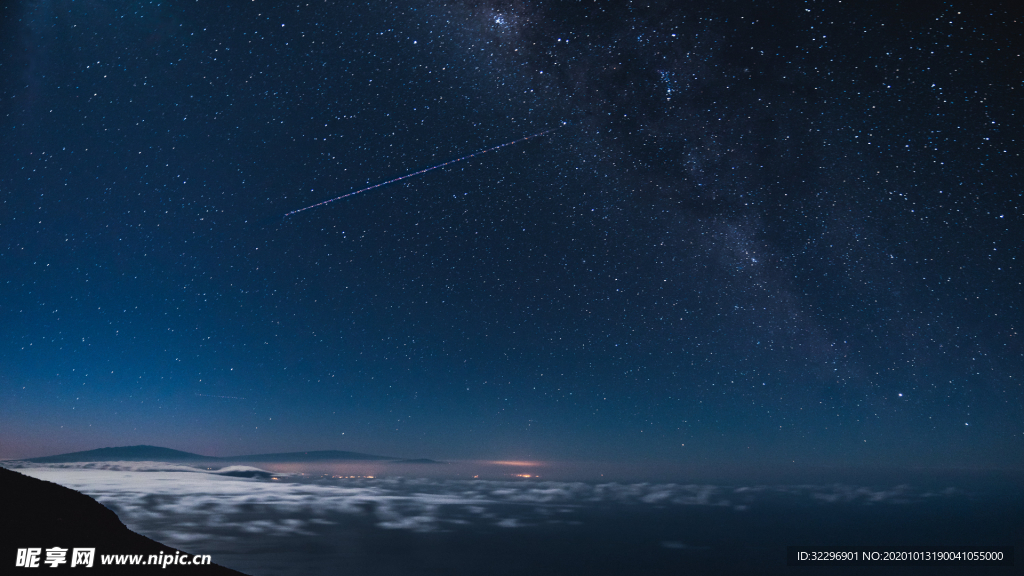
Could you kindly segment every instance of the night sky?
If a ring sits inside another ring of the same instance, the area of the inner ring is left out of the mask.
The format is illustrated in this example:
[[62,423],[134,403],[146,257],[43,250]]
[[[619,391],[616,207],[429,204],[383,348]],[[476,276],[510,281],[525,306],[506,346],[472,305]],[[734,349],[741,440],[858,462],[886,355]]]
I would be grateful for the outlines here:
[[[0,6],[0,457],[28,457],[116,445],[151,444],[214,455],[335,448],[405,457],[701,463],[747,465],[1021,467],[1024,448],[1024,350],[1021,312],[1023,20],[1016,2],[632,2],[618,1],[342,2],[37,0]],[[285,218],[294,210],[548,129],[553,132]]]

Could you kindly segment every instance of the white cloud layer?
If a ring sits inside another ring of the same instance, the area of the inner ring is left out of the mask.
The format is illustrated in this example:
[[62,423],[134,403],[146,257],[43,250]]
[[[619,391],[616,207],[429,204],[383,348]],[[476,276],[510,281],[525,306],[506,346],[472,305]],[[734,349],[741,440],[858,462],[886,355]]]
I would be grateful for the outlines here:
[[171,545],[186,545],[196,541],[235,540],[252,536],[313,536],[350,519],[368,521],[379,528],[425,532],[483,525],[512,529],[547,523],[579,523],[580,512],[598,505],[650,506],[711,506],[743,511],[761,501],[785,499],[822,504],[904,504],[956,495],[954,490],[939,492],[916,491],[907,486],[880,488],[844,485],[722,486],[702,484],[594,484],[579,482],[411,479],[405,478],[309,478],[294,474],[278,474],[247,466],[234,466],[215,470],[158,462],[102,462],[71,464],[43,464],[7,461],[6,467],[86,493],[115,511],[130,528]]

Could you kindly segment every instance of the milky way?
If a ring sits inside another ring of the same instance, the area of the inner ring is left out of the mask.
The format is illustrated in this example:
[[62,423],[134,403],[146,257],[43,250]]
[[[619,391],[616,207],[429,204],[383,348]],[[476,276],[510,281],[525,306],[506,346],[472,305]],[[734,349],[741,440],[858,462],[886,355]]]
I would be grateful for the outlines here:
[[[149,443],[212,455],[330,449],[443,459],[664,461],[724,465],[1002,465],[1024,453],[1019,247],[1021,242],[1019,18],[1004,9],[887,3],[593,2],[374,3],[367,5],[171,2],[128,7],[102,2],[4,4],[0,44],[0,426],[6,458]],[[336,198],[346,197],[345,209],[308,210]]]

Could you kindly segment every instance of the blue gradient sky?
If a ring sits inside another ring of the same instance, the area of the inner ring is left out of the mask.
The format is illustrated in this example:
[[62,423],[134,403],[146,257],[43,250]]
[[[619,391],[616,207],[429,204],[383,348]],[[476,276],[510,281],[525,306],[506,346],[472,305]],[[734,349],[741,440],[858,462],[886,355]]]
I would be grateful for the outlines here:
[[[1020,41],[1007,8],[977,10],[942,2],[925,8],[729,2],[706,8],[663,3],[637,8],[625,3],[405,3],[282,5],[260,2],[44,2],[7,4],[0,15],[0,457],[26,457],[115,445],[151,444],[214,455],[336,448],[406,457],[862,465],[1020,467],[1024,444],[1020,291]],[[293,210],[561,124],[569,124],[548,135],[284,219]]]

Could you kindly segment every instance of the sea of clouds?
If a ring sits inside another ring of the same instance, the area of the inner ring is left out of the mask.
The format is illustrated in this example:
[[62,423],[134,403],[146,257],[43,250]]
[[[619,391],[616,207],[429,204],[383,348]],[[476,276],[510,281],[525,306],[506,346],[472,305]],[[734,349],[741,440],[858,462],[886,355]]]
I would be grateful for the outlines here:
[[117,513],[128,526],[145,527],[145,534],[157,534],[176,543],[237,536],[242,534],[307,535],[347,514],[371,519],[378,528],[420,531],[444,530],[451,525],[486,524],[510,529],[544,523],[572,522],[581,508],[603,505],[648,506],[717,506],[743,511],[763,500],[777,502],[781,499],[818,503],[906,504],[961,495],[955,488],[929,492],[902,485],[881,488],[840,484],[725,486],[703,484],[597,483],[526,480],[443,480],[424,478],[336,478],[277,473],[248,466],[231,466],[214,470],[163,462],[108,462],[45,464],[7,461],[5,467],[86,493]]
[[[3,466],[33,477],[62,485],[89,495],[117,513],[129,528],[152,539],[194,553],[212,553],[217,562],[248,570],[250,574],[298,573],[302,570],[262,569],[270,563],[266,558],[256,563],[253,554],[270,550],[318,549],[316,553],[352,557],[363,552],[349,549],[362,533],[387,531],[427,534],[465,530],[509,534],[535,527],[578,530],[595,518],[594,511],[621,510],[636,512],[713,508],[729,514],[748,515],[763,505],[810,506],[903,506],[965,497],[958,489],[922,490],[903,485],[880,487],[845,485],[758,485],[740,486],[664,483],[596,483],[535,480],[463,480],[401,477],[359,478],[281,474],[247,465],[212,469],[162,462],[110,462],[43,464],[6,461]],[[667,549],[689,550],[690,544],[668,538],[660,544]]]

